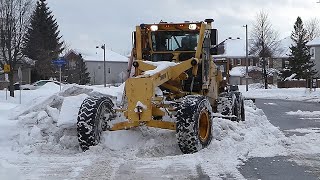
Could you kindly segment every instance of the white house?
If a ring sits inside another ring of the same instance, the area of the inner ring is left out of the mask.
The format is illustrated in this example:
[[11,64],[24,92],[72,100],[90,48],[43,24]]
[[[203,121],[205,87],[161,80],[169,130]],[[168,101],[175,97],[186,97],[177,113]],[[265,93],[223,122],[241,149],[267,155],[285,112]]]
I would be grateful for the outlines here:
[[[105,65],[106,73],[106,83],[109,84],[121,83],[125,81],[127,69],[128,67],[128,58],[117,53],[113,51],[106,49]],[[105,83],[104,82],[104,54],[102,49],[97,49],[97,53],[83,53],[82,55],[85,61],[87,68],[87,69],[90,74],[91,84],[97,85]]]
[[319,37],[307,43],[307,46],[310,47],[311,60],[313,60],[315,64],[314,69],[318,71],[318,72],[315,76],[315,77],[320,78],[320,37]]

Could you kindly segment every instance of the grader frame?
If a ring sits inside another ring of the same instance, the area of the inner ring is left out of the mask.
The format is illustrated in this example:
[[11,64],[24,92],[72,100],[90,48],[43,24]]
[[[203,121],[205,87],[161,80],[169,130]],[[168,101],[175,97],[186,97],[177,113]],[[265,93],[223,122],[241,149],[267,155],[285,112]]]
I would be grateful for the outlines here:
[[[205,22],[195,22],[173,23],[160,22],[159,24],[142,24],[136,27],[136,31],[133,34],[134,46],[129,64],[134,67],[134,74],[126,80],[122,108],[117,110],[125,115],[126,121],[113,123],[110,122],[114,116],[114,106],[112,100],[107,97],[88,97],[82,104],[79,111],[77,127],[80,146],[83,150],[87,150],[91,146],[97,145],[100,140],[101,132],[106,129],[111,131],[128,129],[140,126],[145,126],[172,130],[176,130],[179,147],[183,153],[194,153],[209,145],[212,138],[212,122],[213,112],[221,111],[222,115],[244,120],[244,115],[243,102],[240,92],[231,93],[226,91],[226,82],[223,78],[222,73],[218,68],[212,59],[212,54],[216,53],[215,48],[217,44],[217,33],[216,29],[212,29],[212,19],[206,19]],[[168,121],[163,117],[170,116],[173,121]],[[159,89],[162,94],[158,94]],[[239,111],[241,109],[241,118]]]

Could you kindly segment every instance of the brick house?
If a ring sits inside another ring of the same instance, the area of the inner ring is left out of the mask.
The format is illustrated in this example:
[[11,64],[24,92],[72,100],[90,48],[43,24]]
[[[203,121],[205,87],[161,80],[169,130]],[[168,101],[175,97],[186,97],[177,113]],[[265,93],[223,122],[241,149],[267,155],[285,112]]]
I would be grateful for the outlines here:
[[[222,42],[218,49],[218,55],[212,55],[215,61],[223,60],[227,60],[230,64],[232,68],[235,67],[242,67],[242,70],[239,70],[239,68],[235,69],[235,72],[232,76],[232,71],[231,69],[230,84],[245,84],[245,77],[246,55],[246,40],[238,38],[236,39],[231,39],[229,38]],[[272,83],[276,82],[278,77],[276,72],[282,70],[288,63],[287,59],[290,52],[289,46],[293,43],[289,36],[283,39],[279,42],[280,46],[280,51],[275,54],[273,58],[266,58],[266,66],[269,76],[268,82]],[[250,78],[248,83],[255,83],[259,82],[262,78],[261,73],[261,66],[259,63],[259,58],[253,55],[248,54],[248,61],[249,71],[248,73]]]

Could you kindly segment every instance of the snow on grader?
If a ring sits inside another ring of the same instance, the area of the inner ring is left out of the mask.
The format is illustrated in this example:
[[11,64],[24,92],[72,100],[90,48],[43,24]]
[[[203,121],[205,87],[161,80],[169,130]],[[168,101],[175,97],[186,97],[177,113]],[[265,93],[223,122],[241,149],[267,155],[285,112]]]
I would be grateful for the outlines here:
[[[207,19],[203,22],[170,23],[162,22],[158,24],[140,24],[133,33],[133,46],[132,55],[129,64],[134,67],[134,75],[126,79],[123,102],[120,108],[116,108],[111,99],[105,96],[95,96],[86,98],[81,105],[78,115],[77,124],[78,138],[82,151],[88,150],[90,146],[97,145],[100,141],[102,131],[107,130],[112,131],[129,129],[141,126],[145,126],[172,130],[176,131],[177,143],[183,153],[194,153],[209,145],[212,138],[212,122],[214,115],[237,121],[245,120],[244,114],[243,99],[240,92],[232,90],[226,81],[228,74],[228,62],[218,64],[213,61],[212,55],[217,53],[217,30],[212,28],[213,19]],[[122,113],[126,120],[121,122],[113,122],[117,113]]]

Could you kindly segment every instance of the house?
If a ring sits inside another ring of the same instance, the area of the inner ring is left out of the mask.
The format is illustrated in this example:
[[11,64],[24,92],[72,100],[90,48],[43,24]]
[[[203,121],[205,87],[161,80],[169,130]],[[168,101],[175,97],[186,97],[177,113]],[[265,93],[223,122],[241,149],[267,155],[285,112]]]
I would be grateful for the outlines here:
[[67,62],[66,66],[67,70],[69,68],[75,68],[76,66],[76,62],[78,58],[79,60],[79,56],[80,52],[79,54],[76,50],[72,50],[68,51],[64,56],[64,60],[65,59],[67,60],[66,64]]
[[[106,83],[108,84],[123,83],[126,79],[127,70],[128,66],[128,58],[117,53],[111,50],[106,49],[105,55]],[[95,53],[86,53],[82,54],[82,55],[84,59],[89,73],[90,73],[91,83],[95,85],[102,84],[104,83],[104,57],[103,50],[98,49],[100,50]]]
[[315,65],[314,68],[314,69],[318,71],[316,75],[315,76],[315,77],[320,78],[320,37],[319,37],[315,38],[315,39],[311,41],[306,44],[310,49],[311,60],[313,60]]
[[290,48],[293,44],[294,43],[290,36],[283,38],[279,43],[279,51],[275,53],[274,57],[273,58],[273,68],[274,68],[280,71],[287,67],[289,65],[289,61],[288,59],[291,52]]
[[[14,70],[14,83],[19,82],[18,72],[18,68],[21,67],[22,77],[22,84],[30,84],[31,82],[31,70],[34,65],[34,61],[27,58],[26,57],[23,61],[19,61],[16,65],[16,66]],[[6,78],[6,76],[0,66],[0,89],[3,89],[8,87],[9,83]]]
[[[239,38],[235,39],[229,38],[220,43],[218,50],[218,55],[214,55],[213,57],[215,61],[223,60],[227,60],[230,64],[232,68],[230,72],[230,84],[245,84],[245,77],[246,55],[246,41]],[[268,82],[272,83],[276,82],[278,77],[277,72],[281,70],[288,65],[288,59],[290,52],[290,48],[292,41],[290,37],[288,37],[283,39],[279,42],[280,50],[275,53],[274,57],[270,58],[266,58],[266,66],[268,77],[269,77]],[[256,83],[261,81],[262,77],[261,73],[262,71],[258,56],[248,54],[248,62],[249,70],[248,74],[250,79],[249,78],[249,83]]]
[[[221,43],[219,44],[218,51],[218,55],[213,55],[214,62],[215,61],[226,61],[229,63],[231,71],[230,72],[230,76],[229,80],[230,84],[238,85],[241,84],[245,84],[245,77],[246,55],[246,41],[242,39],[238,38],[236,39],[228,38]],[[258,58],[255,57],[251,55],[248,55],[248,66],[257,67],[258,65]],[[250,83],[254,82],[253,81],[250,77],[249,82]]]

